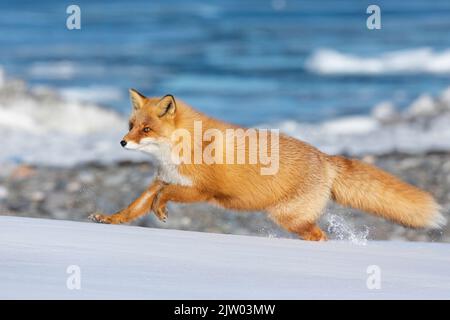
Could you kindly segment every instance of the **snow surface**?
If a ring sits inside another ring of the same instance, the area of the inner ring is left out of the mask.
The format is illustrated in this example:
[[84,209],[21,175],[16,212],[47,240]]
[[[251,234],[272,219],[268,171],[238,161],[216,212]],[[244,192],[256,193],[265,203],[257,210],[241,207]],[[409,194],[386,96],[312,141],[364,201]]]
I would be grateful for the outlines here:
[[[298,240],[215,234],[159,229],[1,216],[0,221],[0,299],[32,298],[46,299],[53,298],[68,299],[95,298],[115,299],[119,298],[178,299],[214,299],[219,298],[248,299],[302,299],[313,298],[336,299],[354,298],[358,299],[405,298],[450,298],[450,248],[449,244],[408,242],[370,242],[363,247],[346,242],[333,241],[325,243],[314,243]],[[67,268],[72,265],[79,266],[81,271],[81,290],[69,290],[66,285],[68,276]],[[367,267],[375,264],[381,269],[381,289],[368,289],[366,283],[368,276]]]

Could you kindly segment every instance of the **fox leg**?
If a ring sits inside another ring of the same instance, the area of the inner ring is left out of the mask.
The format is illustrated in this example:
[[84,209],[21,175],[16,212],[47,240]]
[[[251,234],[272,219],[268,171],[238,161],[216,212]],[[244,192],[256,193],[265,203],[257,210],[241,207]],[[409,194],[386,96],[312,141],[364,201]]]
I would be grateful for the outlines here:
[[165,221],[167,217],[168,212],[166,206],[168,201],[188,203],[207,201],[209,197],[206,193],[198,191],[197,189],[190,187],[177,185],[173,184],[169,184],[164,186],[158,193],[155,197],[151,206],[154,213],[158,216],[160,220]]
[[96,222],[110,224],[115,224],[126,223],[131,221],[149,212],[154,199],[156,194],[162,189],[163,183],[159,181],[155,181],[152,185],[135,200],[126,208],[118,212],[111,215],[97,214],[91,214],[88,218]]
[[270,217],[278,224],[289,231],[296,234],[306,241],[324,241],[328,240],[326,233],[320,229],[316,222],[319,218],[327,202],[330,193],[325,193],[325,195],[322,194],[320,198],[306,195],[296,198],[284,203],[276,205],[268,210]]

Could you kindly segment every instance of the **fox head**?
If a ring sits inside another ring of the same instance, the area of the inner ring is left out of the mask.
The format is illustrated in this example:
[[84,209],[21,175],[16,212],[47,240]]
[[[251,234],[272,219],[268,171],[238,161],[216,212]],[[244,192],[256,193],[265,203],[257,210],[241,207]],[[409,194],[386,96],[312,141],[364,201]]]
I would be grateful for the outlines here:
[[129,121],[129,132],[125,135],[120,143],[124,148],[143,151],[149,153],[153,153],[169,140],[171,134],[175,128],[175,120],[177,109],[175,98],[171,95],[167,95],[161,98],[148,98],[143,95],[134,89],[129,89],[132,107],[132,111]]

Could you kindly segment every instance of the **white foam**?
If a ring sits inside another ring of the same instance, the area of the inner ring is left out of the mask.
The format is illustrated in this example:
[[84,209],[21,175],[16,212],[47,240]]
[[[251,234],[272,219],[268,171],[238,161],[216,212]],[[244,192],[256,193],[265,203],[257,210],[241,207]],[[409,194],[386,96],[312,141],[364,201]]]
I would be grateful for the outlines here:
[[2,149],[0,156],[0,163],[15,162],[20,162],[57,165],[71,165],[81,162],[92,161],[107,162],[119,160],[135,160],[144,158],[136,153],[126,152],[120,147],[119,142],[127,131],[127,118],[115,112],[92,103],[85,103],[74,100],[69,101],[60,97],[51,89],[38,88],[34,90],[28,90],[19,82],[10,81],[0,91],[0,134],[3,138]]
[[373,118],[360,116],[358,117],[354,117],[350,117],[340,118],[332,121],[324,122],[321,126],[321,130],[328,132],[329,134],[342,135],[346,135],[365,134],[373,131],[379,128],[379,123]]
[[101,103],[99,102],[105,103],[115,101],[119,101],[124,99],[124,95],[122,91],[116,87],[108,86],[89,86],[87,87],[69,87],[60,89],[60,93],[62,97],[69,101],[73,100],[77,101],[96,102]]
[[373,110],[372,108],[371,116],[373,117],[377,120],[383,122],[389,122],[396,119],[398,116],[398,114],[393,103],[390,101],[383,101],[374,106]]
[[427,94],[424,94],[420,96],[409,106],[408,111],[409,114],[415,116],[421,116],[432,115],[437,112],[436,111],[436,104],[431,96]]
[[51,79],[70,79],[75,75],[76,71],[76,67],[73,63],[65,61],[60,62],[50,63],[40,62],[32,64],[29,71],[29,76]]
[[[371,117],[367,117],[332,120],[316,125],[290,121],[282,122],[271,126],[299,139],[310,143],[325,152],[332,154],[346,153],[355,155],[389,153],[387,152],[397,151],[411,153],[416,153],[434,150],[450,150],[450,114],[447,113],[429,120],[428,125],[407,121],[401,121],[390,124],[385,124]],[[348,124],[347,128],[342,125]]]
[[264,127],[279,128],[282,132],[314,145],[326,153],[335,154],[345,153],[353,155],[389,153],[394,151],[410,153],[417,153],[429,151],[445,151],[450,150],[450,97],[450,88],[446,88],[436,99],[427,94],[419,96],[403,113],[398,112],[392,102],[384,101],[374,107],[372,115],[355,117],[346,117],[334,119],[317,124],[303,123],[289,120],[270,125],[266,124],[259,126]]
[[414,73],[422,73],[443,74],[450,73],[450,49],[444,50],[440,52],[435,51],[429,48],[418,48],[413,49],[384,53],[377,56],[369,57],[343,53],[330,49],[320,49],[314,52],[307,60],[305,66],[310,72],[332,75],[339,74],[368,74],[372,75],[383,74]]
[[110,110],[105,109],[93,104],[85,104],[74,101],[56,100],[42,100],[29,96],[25,96],[14,100],[0,101],[0,124],[2,128],[18,129],[30,133],[49,133],[86,134],[94,132],[109,131],[113,128],[122,129],[125,127],[123,118],[114,112]]
[[88,65],[76,63],[72,61],[66,61],[64,60],[62,61],[40,62],[36,62],[32,64],[28,72],[29,76],[31,77],[43,79],[62,80],[72,79],[74,77],[81,74],[85,76],[90,75],[92,76],[104,73],[106,71],[104,67],[100,65]]

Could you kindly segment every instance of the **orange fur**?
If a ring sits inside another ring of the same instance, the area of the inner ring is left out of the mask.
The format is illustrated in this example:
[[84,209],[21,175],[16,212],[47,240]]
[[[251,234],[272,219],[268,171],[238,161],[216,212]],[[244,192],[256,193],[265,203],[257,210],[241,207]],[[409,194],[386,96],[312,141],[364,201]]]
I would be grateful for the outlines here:
[[414,228],[427,227],[438,227],[443,221],[439,213],[440,207],[430,194],[404,182],[393,176],[369,164],[356,160],[351,160],[336,156],[337,157],[329,157],[336,168],[337,175],[332,186],[332,196],[334,200],[341,204],[355,208],[378,215],[384,218],[403,225]]
[[[160,216],[166,212],[165,205],[168,201],[183,202],[203,201],[216,204],[229,209],[248,211],[259,210],[268,212],[269,216],[281,226],[307,240],[326,240],[326,234],[315,224],[330,198],[344,205],[367,211],[401,224],[412,227],[436,227],[444,221],[439,212],[439,206],[429,194],[396,178],[381,170],[359,161],[346,159],[338,156],[329,156],[308,144],[288,136],[280,135],[279,142],[279,171],[274,175],[260,175],[261,164],[179,164],[175,172],[192,184],[184,185],[161,180],[163,185],[152,205],[152,209]],[[180,127],[194,133],[194,121],[202,121],[202,130],[215,129],[223,133],[229,128],[238,129],[238,127],[209,117],[195,110],[186,104],[169,96],[162,98],[147,98],[135,91],[130,91],[134,108],[130,120],[130,131],[123,139],[128,143],[138,144],[146,138],[165,142],[170,141],[171,133]],[[237,145],[235,149],[245,148],[246,156],[249,156],[248,145]],[[209,143],[203,143],[203,151]],[[195,146],[192,141],[192,153]]]

